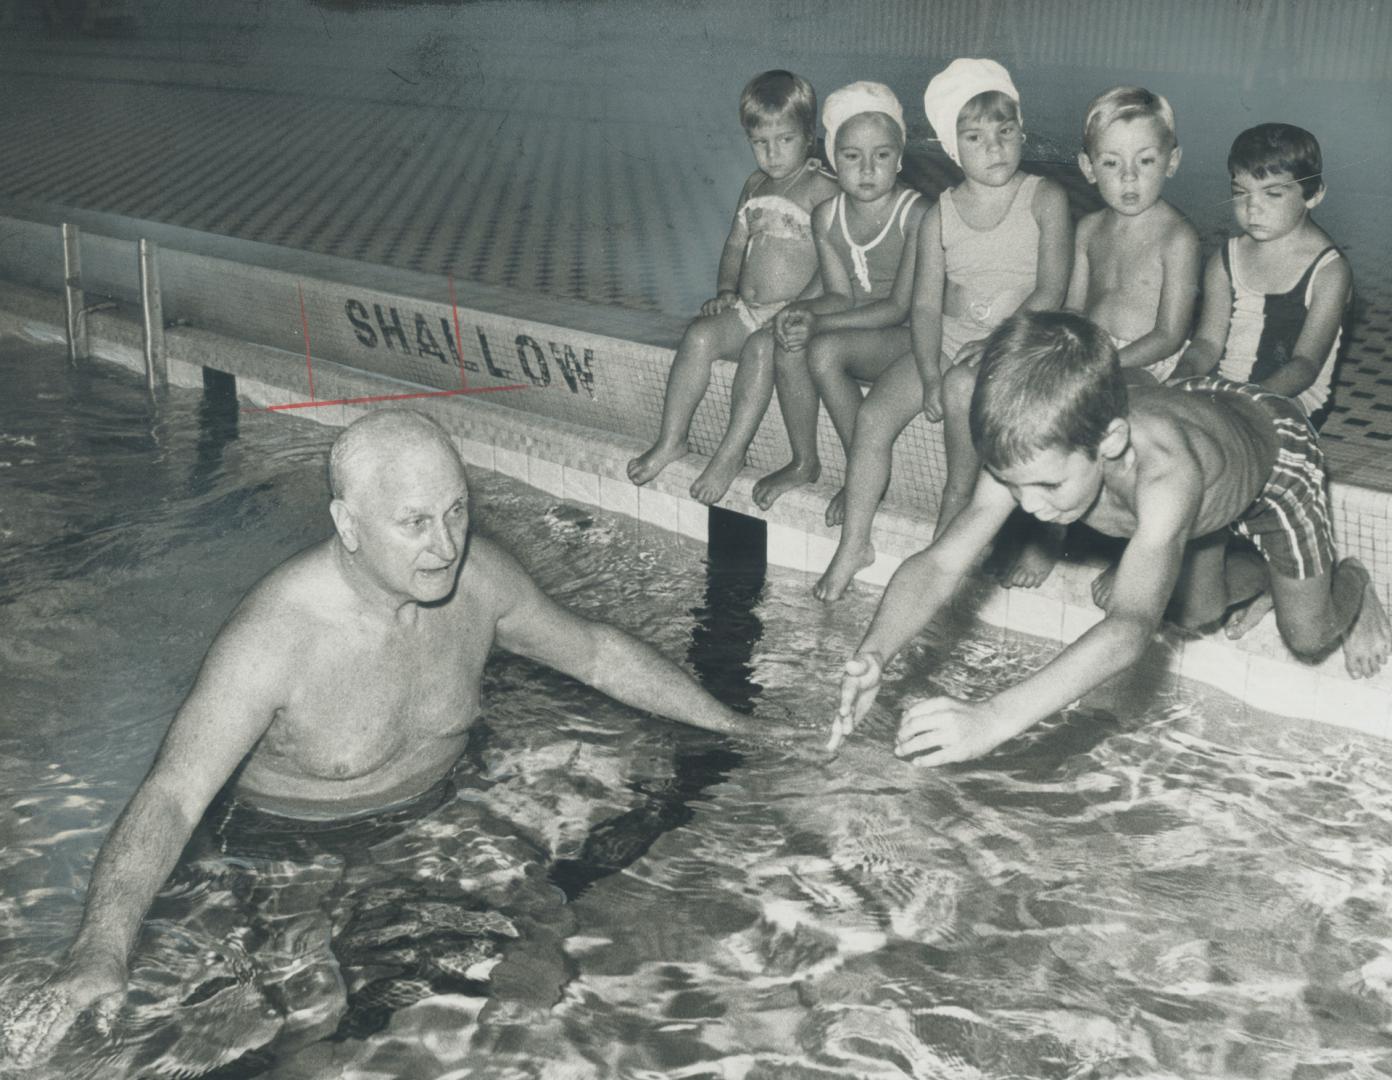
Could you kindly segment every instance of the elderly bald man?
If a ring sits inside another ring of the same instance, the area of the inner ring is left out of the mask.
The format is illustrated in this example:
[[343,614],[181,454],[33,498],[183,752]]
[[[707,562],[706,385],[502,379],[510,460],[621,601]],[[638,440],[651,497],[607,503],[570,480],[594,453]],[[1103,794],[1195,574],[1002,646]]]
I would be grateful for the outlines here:
[[424,415],[397,410],[372,413],[341,432],[330,452],[331,513],[336,534],[289,559],[255,585],[221,629],[146,776],[103,844],[96,861],[81,927],[60,971],[20,1002],[6,1024],[6,1050],[21,1065],[49,1051],[81,1011],[94,1003],[109,1017],[126,986],[128,957],[146,911],[215,796],[228,802],[218,817],[272,815],[301,819],[352,818],[407,804],[439,785],[458,758],[480,710],[480,681],[493,644],[560,670],[635,708],[716,732],[743,733],[751,724],[716,701],[679,667],[627,633],[571,614],[546,596],[512,557],[486,538],[470,533],[465,470],[448,436]]

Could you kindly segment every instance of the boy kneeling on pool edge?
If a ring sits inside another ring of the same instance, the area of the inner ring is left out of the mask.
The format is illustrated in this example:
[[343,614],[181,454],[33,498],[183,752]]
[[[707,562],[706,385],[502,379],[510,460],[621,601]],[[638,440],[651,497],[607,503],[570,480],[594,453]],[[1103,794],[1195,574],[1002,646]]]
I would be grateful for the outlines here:
[[[941,696],[911,706],[902,716],[895,751],[919,765],[939,765],[978,757],[1079,698],[1140,658],[1173,600],[1172,615],[1180,625],[1194,629],[1215,623],[1230,608],[1269,588],[1284,642],[1301,657],[1317,657],[1342,642],[1347,668],[1354,678],[1376,675],[1392,650],[1392,630],[1365,568],[1354,558],[1335,560],[1326,501],[1322,453],[1303,413],[1294,401],[1253,386],[1203,376],[1171,386],[1126,386],[1110,336],[1082,316],[1063,312],[1028,312],[1012,316],[988,338],[970,410],[970,430],[983,464],[969,504],[928,548],[905,560],[889,584],[859,650],[846,664],[831,748],[849,734],[874,702],[884,665],[939,612],[1017,504],[1042,521],[1066,524],[1078,520],[1107,535],[1129,538],[1102,619],[1036,673],[987,700],[972,703]],[[1229,531],[1248,537],[1257,551],[1226,550]]]

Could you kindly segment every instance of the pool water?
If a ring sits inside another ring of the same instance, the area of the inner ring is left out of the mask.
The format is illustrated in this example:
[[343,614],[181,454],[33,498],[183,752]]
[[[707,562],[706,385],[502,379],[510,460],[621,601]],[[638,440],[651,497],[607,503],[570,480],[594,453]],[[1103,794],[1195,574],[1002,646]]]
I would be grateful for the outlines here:
[[[1392,995],[1392,795],[1387,746],[1351,733],[1254,714],[1229,698],[1179,682],[1124,679],[978,764],[918,771],[892,757],[893,717],[907,700],[937,692],[980,697],[1037,667],[1057,646],[980,628],[913,648],[869,720],[831,763],[811,761],[794,739],[749,746],[640,716],[567,679],[500,653],[489,666],[483,721],[447,803],[393,835],[299,862],[228,860],[191,852],[157,900],[132,963],[132,994],[110,1036],[80,1023],[36,1076],[517,1077],[1367,1077],[1392,1074]],[[2,1003],[50,972],[75,928],[95,850],[141,778],[217,627],[255,579],[328,531],[322,457],[333,432],[301,419],[226,410],[214,397],[176,390],[156,409],[124,371],[69,369],[52,349],[6,342],[0,357],[0,985]],[[617,623],[687,665],[720,697],[816,742],[825,732],[839,668],[874,610],[868,590],[827,608],[810,597],[811,577],[750,562],[713,566],[695,542],[555,499],[498,476],[471,472],[476,525],[505,542],[563,604]]]

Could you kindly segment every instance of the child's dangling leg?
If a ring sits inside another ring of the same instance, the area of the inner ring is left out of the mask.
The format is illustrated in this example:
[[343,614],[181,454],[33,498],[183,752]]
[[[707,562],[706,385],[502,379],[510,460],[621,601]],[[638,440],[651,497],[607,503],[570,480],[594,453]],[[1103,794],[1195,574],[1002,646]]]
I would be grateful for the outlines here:
[[821,468],[816,438],[819,407],[818,395],[809,371],[809,349],[790,351],[774,346],[774,379],[780,408],[790,444],[791,460],[787,465],[761,478],[754,484],[753,499],[761,509],[768,510],[782,494],[797,487],[815,482],[820,476]]
[[710,462],[690,488],[692,499],[712,506],[723,497],[744,463],[745,455],[771,400],[774,383],[774,344],[771,329],[765,328],[749,337],[741,351],[737,370],[731,389],[730,417],[723,437]]
[[923,384],[911,355],[898,359],[876,382],[856,416],[845,486],[845,518],[836,554],[813,590],[818,599],[829,601],[840,597],[858,571],[874,562],[875,552],[870,538],[874,516],[889,481],[894,441],[911,420],[922,411]]
[[735,310],[728,309],[716,315],[699,316],[689,324],[675,355],[668,379],[658,440],[649,450],[629,462],[627,472],[631,481],[639,485],[648,483],[669,464],[685,456],[692,418],[708,387],[712,362],[723,355],[734,355],[750,334],[750,329]]

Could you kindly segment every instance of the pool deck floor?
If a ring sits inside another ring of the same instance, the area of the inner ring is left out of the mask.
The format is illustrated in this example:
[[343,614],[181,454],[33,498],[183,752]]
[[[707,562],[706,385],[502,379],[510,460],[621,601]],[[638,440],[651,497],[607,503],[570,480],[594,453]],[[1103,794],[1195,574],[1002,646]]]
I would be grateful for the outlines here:
[[[344,72],[306,73],[299,83],[276,88],[221,55],[191,59],[187,41],[49,40],[21,32],[0,37],[0,146],[0,198],[11,206],[95,210],[376,264],[671,317],[691,315],[709,292],[738,184],[749,167],[739,132],[685,120],[670,81],[671,108],[629,109],[623,88],[601,74],[554,63],[533,42],[510,58],[490,44],[489,68],[525,63],[535,77],[507,85],[455,69],[437,102],[424,93],[407,102],[369,85],[346,86]],[[1334,477],[1392,493],[1392,283],[1360,281],[1331,416],[1323,432]],[[911,142],[905,178],[931,196],[955,181],[955,169],[939,152]],[[1064,183],[1076,214],[1097,207],[1096,195],[1071,163],[1026,162]],[[451,103],[467,89],[469,108]]]

